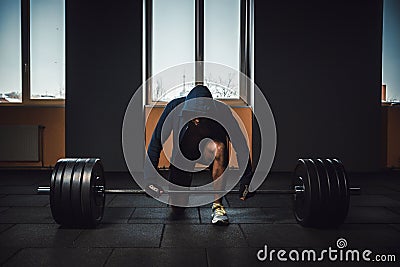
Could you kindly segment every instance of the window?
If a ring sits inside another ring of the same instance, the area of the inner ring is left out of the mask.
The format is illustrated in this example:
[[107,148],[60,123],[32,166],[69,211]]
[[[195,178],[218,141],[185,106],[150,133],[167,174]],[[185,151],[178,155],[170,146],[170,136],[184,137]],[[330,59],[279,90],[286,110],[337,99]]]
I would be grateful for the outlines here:
[[[239,70],[240,45],[240,36],[239,32],[240,26],[240,0],[223,0],[217,1],[209,0],[205,0],[204,21],[204,61],[209,62],[216,62],[223,65],[226,65],[234,69]],[[229,69],[217,71],[213,70],[211,66],[205,64],[204,69],[204,81],[215,97],[228,99],[230,98],[239,99],[239,78],[237,73],[229,72]]]
[[[153,7],[152,26],[153,24],[151,50],[152,52],[151,73],[156,74],[169,67],[178,65],[184,63],[193,61],[195,54],[195,36],[194,29],[195,25],[194,16],[195,14],[194,1],[180,0],[153,0]],[[185,93],[188,85],[186,81],[194,81],[194,69],[189,66],[183,66],[180,74],[179,72],[177,79],[182,78],[182,85],[176,88],[171,92],[165,91],[171,89],[166,80],[173,77],[160,77],[154,80],[152,95],[152,101],[161,100],[168,101]]]
[[[197,84],[203,84],[209,87],[215,98],[247,102],[247,90],[239,76],[239,71],[250,77],[250,50],[249,46],[250,34],[250,6],[253,0],[171,0],[167,1],[161,0],[145,0],[144,47],[145,80],[153,76],[154,78],[147,86],[147,103],[153,103],[158,101],[166,102],[177,97],[184,96]],[[162,72],[164,70],[177,65],[172,72]],[[170,86],[172,80],[179,81],[179,85]],[[207,62],[218,63],[219,65],[207,64]],[[225,65],[230,68],[221,68],[220,65]]]
[[385,0],[383,4],[384,9],[383,14],[383,33],[382,66],[382,81],[386,91],[382,99],[385,102],[400,102],[400,77],[399,73],[400,65],[400,52],[399,48],[400,44],[400,1],[396,0]]
[[0,5],[0,58],[3,58],[0,62],[0,103],[16,103],[31,104],[62,103],[65,98],[65,0],[1,0]]
[[19,1],[11,0],[2,0],[0,3],[0,79],[0,103],[7,102],[20,103],[22,100],[22,72],[21,37],[21,4]]

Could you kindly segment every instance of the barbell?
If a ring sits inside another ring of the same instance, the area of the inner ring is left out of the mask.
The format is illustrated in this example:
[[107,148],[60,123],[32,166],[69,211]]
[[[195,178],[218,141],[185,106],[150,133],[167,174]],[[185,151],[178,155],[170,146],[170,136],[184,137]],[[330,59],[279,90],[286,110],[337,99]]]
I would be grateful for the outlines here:
[[[76,159],[61,159],[57,161],[51,176],[49,187],[43,186],[38,187],[37,194],[50,194],[50,205],[53,218],[59,224],[66,227],[77,227],[94,228],[100,223],[103,217],[106,194],[145,194],[145,190],[135,189],[106,189],[105,184],[104,170],[100,159],[96,158],[80,158]],[[261,194],[289,194],[294,196],[294,214],[297,222],[303,226],[310,227],[336,227],[343,223],[348,214],[350,194],[356,192],[360,192],[360,188],[350,188],[349,181],[342,163],[337,159],[299,159],[293,174],[293,189],[283,190],[256,190]],[[228,191],[214,190],[164,190],[164,194],[176,194],[180,193],[191,194],[224,194]],[[228,193],[238,193],[238,190],[232,190]]]

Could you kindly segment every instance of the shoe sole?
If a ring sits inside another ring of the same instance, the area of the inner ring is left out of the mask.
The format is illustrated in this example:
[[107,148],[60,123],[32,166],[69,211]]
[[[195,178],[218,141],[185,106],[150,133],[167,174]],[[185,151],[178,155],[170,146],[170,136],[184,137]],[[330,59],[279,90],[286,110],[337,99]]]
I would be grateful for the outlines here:
[[221,226],[225,226],[229,225],[229,222],[224,221],[220,220],[219,221],[213,222],[211,223],[214,225]]
[[214,217],[211,222],[213,225],[224,226],[229,224],[229,221],[227,220],[215,220],[214,222]]

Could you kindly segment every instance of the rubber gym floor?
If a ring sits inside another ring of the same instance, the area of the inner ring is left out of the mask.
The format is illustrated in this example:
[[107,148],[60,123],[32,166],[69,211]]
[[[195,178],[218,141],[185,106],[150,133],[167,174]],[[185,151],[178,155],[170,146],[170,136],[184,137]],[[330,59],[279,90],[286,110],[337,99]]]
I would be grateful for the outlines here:
[[[0,170],[0,263],[5,266],[207,266],[384,266],[400,266],[400,172],[349,174],[352,186],[361,186],[362,193],[351,197],[349,213],[344,225],[337,229],[322,229],[304,228],[296,223],[292,210],[292,195],[258,195],[244,202],[239,200],[235,194],[228,194],[224,200],[231,224],[226,227],[210,225],[211,212],[210,205],[186,209],[184,217],[178,220],[171,217],[169,208],[164,204],[142,195],[107,195],[105,213],[101,224],[95,229],[65,229],[56,224],[52,218],[49,203],[49,196],[35,194],[38,185],[48,185],[50,171]],[[269,176],[261,187],[265,189],[289,189],[291,184],[290,173],[274,173]],[[125,173],[107,173],[107,188],[135,188],[133,180]],[[301,261],[302,252],[313,250],[320,256],[322,251],[330,248],[336,251],[337,259],[332,261],[326,252],[322,261],[308,261],[307,256]],[[339,259],[350,250],[359,250],[360,261],[351,261],[351,257]],[[367,249],[373,253],[367,255],[371,262],[363,261],[362,254]],[[285,251],[284,258],[288,261],[282,261],[277,258],[277,250]],[[261,258],[265,255],[265,248],[270,257],[261,262],[257,257],[257,252]],[[396,262],[377,262],[378,259],[393,260],[392,254],[396,257]],[[345,246],[339,249],[337,241],[345,241]],[[295,259],[299,254],[299,262]],[[275,250],[271,257],[271,250]]]

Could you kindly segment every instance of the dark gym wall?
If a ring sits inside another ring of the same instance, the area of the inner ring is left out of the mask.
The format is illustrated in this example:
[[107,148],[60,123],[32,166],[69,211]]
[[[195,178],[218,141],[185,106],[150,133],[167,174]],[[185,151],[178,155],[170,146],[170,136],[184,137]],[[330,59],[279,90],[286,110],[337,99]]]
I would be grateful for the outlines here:
[[99,157],[103,160],[106,170],[117,171],[126,169],[121,146],[121,130],[124,112],[129,101],[134,92],[141,85],[142,72],[142,0],[115,0],[111,1],[99,0],[68,0],[66,8],[67,69],[66,124],[66,157]]
[[[255,80],[270,102],[277,123],[278,143],[273,170],[288,171],[292,169],[298,157],[321,156],[335,156],[341,158],[349,171],[365,171],[378,170],[380,166],[381,145],[380,126],[380,108],[382,0],[327,1],[313,0],[304,1],[290,0],[255,0]],[[66,112],[66,156],[71,157],[101,157],[107,171],[121,171],[126,170],[121,147],[121,129],[124,112],[131,96],[142,81],[142,0],[117,0],[111,1],[85,0],[67,0],[67,89]]]
[[380,109],[381,63],[382,0],[356,0],[322,1],[318,0],[296,1],[279,0],[273,1],[255,0],[255,80],[269,101],[276,120],[278,143],[273,170],[292,170],[298,157],[340,157],[349,171],[374,171],[380,168],[381,142]]

